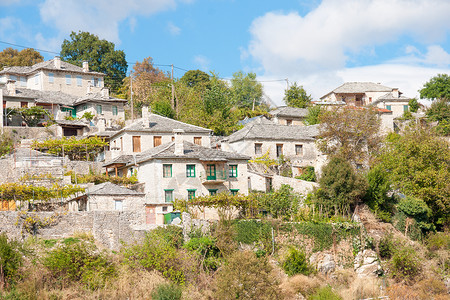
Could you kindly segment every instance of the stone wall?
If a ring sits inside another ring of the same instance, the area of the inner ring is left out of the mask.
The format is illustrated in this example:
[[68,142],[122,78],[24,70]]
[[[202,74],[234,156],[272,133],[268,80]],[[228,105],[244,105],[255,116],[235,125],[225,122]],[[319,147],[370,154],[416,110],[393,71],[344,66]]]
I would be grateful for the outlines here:
[[77,174],[89,174],[91,170],[96,174],[100,174],[104,171],[102,167],[103,162],[82,161],[71,161],[67,159],[66,159],[64,164],[65,170],[66,172],[71,171],[75,172]]
[[[114,250],[120,249],[121,241],[128,243],[135,243],[143,240],[145,236],[145,232],[156,226],[146,226],[142,224],[142,213],[138,212],[98,211],[92,212],[68,212],[57,215],[52,212],[48,212],[28,213],[29,216],[33,216],[33,218],[43,220],[52,217],[56,220],[53,225],[38,229],[36,234],[39,238],[48,239],[66,238],[78,232],[92,233],[96,241],[105,247]],[[31,234],[22,231],[21,225],[24,219],[20,217],[21,212],[10,211],[12,212],[0,212],[0,232],[5,232],[11,238],[22,240]]]
[[48,127],[29,127],[9,126],[5,126],[4,129],[5,132],[11,135],[14,140],[29,139],[42,139],[55,138],[58,133],[58,126],[53,125]]

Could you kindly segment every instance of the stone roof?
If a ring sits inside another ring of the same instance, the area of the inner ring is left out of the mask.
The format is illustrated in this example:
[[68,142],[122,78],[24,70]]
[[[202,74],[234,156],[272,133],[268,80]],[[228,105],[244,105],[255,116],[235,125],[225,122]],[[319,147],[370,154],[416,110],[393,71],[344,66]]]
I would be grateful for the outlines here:
[[72,126],[87,127],[89,126],[84,122],[80,120],[55,120],[56,123],[60,125]]
[[321,99],[322,99],[329,95],[333,93],[338,94],[362,94],[368,92],[391,92],[393,89],[389,87],[381,85],[381,84],[369,82],[347,82],[330,92],[320,98]]
[[61,68],[56,68],[54,63],[55,57],[53,59],[36,64],[32,66],[17,66],[5,67],[0,73],[1,74],[11,74],[28,75],[33,73],[38,70],[43,69],[53,71],[64,71],[80,73],[101,76],[105,76],[105,74],[103,73],[91,71],[87,72],[84,72],[82,67],[77,66],[63,61],[61,61]]
[[287,106],[283,106],[279,107],[274,110],[270,111],[271,116],[284,117],[306,117],[308,113],[308,109],[304,108],[291,107]]
[[104,163],[103,166],[104,167],[109,166],[115,164],[127,164],[131,162],[134,162],[134,156],[132,155],[121,155],[109,161]]
[[[212,133],[212,130],[189,124],[155,114],[149,114],[149,118],[147,119],[142,118],[127,126],[120,130],[116,134],[129,131],[152,132],[160,132],[173,133],[173,129],[183,129],[185,133],[204,133],[208,134]],[[149,122],[149,126],[144,126],[145,122]]]
[[240,130],[232,134],[227,138],[228,142],[236,142],[241,140],[250,139],[278,140],[312,140],[319,135],[319,130],[318,125],[304,126],[292,126],[273,124],[262,124],[254,122],[247,125]]
[[108,102],[125,102],[129,101],[125,99],[116,98],[109,96],[104,96],[100,93],[89,93],[84,96],[79,98],[75,101],[74,105],[79,105],[79,104],[91,101]]
[[394,96],[392,92],[390,92],[386,94],[376,99],[377,100],[371,103],[374,105],[381,102],[409,102],[410,98],[403,96],[402,96],[400,92],[398,97],[396,97]]
[[108,182],[105,182],[88,188],[86,192],[86,194],[93,195],[139,195],[141,196],[145,194],[143,194],[133,190]]

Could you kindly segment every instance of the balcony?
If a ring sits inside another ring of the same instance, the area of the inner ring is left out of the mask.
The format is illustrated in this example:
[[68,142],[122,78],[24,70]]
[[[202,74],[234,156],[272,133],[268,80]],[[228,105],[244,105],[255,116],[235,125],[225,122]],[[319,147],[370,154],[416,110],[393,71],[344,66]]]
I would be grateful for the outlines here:
[[215,184],[224,183],[227,179],[227,175],[226,171],[222,170],[218,170],[220,171],[210,172],[201,172],[200,175],[200,179],[203,185],[204,184]]

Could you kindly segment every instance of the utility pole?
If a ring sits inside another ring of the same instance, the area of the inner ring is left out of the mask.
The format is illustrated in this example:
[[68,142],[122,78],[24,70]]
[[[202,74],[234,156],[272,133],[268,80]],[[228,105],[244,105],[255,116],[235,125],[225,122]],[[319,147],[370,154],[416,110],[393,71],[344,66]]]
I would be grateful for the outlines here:
[[173,109],[175,109],[174,98],[174,67],[172,63],[171,65],[171,71],[172,87],[172,97],[171,104]]
[[289,88],[289,82],[288,78],[284,79],[286,80],[287,86],[287,91]]
[[133,94],[133,82],[132,71],[130,71],[130,92],[131,102],[130,100],[131,104],[131,117],[133,123],[134,121],[134,111]]

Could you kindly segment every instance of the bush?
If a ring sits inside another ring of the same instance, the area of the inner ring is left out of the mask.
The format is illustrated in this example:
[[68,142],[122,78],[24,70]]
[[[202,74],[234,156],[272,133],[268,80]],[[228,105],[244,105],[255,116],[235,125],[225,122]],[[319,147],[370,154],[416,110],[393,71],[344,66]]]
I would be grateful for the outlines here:
[[202,258],[202,263],[204,267],[208,270],[215,270],[219,267],[220,263],[220,250],[216,247],[214,239],[207,237],[201,237],[197,238],[191,238],[188,243],[185,244],[184,247],[189,250],[194,251]]
[[426,243],[427,246],[430,251],[443,250],[450,250],[450,233],[448,232],[438,232],[434,233],[431,233],[427,236]]
[[7,286],[14,281],[17,275],[17,271],[22,264],[21,246],[19,242],[13,240],[9,241],[7,236],[5,233],[1,233],[0,236],[0,291],[3,286]]
[[286,273],[287,275],[292,276],[298,274],[308,275],[312,273],[312,269],[309,264],[307,259],[305,253],[294,248],[290,248],[288,256],[287,256],[282,265],[282,267]]
[[259,205],[260,209],[266,211],[274,218],[278,218],[280,217],[286,220],[290,220],[291,218],[298,210],[300,199],[299,195],[293,191],[293,188],[288,185],[283,184],[279,189],[273,192],[263,195],[259,198]]
[[103,287],[108,279],[113,278],[116,274],[116,270],[114,265],[104,253],[99,252],[93,244],[89,243],[69,243],[67,244],[63,244],[57,248],[48,252],[47,256],[43,258],[43,265],[48,268],[54,278],[73,281],[79,281],[87,287],[93,290]]
[[152,300],[177,300],[181,299],[182,293],[182,288],[175,284],[160,284],[152,293]]
[[379,256],[384,259],[390,259],[394,251],[395,247],[395,246],[392,240],[392,235],[386,235],[388,236],[384,236],[380,241],[378,246],[379,252]]
[[316,180],[316,176],[314,167],[310,166],[307,166],[303,171],[303,173],[298,176],[296,176],[296,179],[304,180],[306,181],[315,182]]
[[409,281],[415,279],[416,276],[420,274],[422,267],[418,258],[415,250],[408,246],[404,246],[406,247],[401,247],[395,251],[392,257],[391,261],[391,265],[392,277],[401,280],[405,280]]
[[272,268],[266,257],[261,258],[257,258],[253,252],[246,251],[246,252],[234,252],[226,264],[217,271],[216,282],[217,289],[215,292],[215,299],[278,299],[280,293],[277,281],[272,273]]
[[330,286],[326,286],[319,289],[309,298],[307,299],[314,300],[342,300],[342,297],[335,293]]

